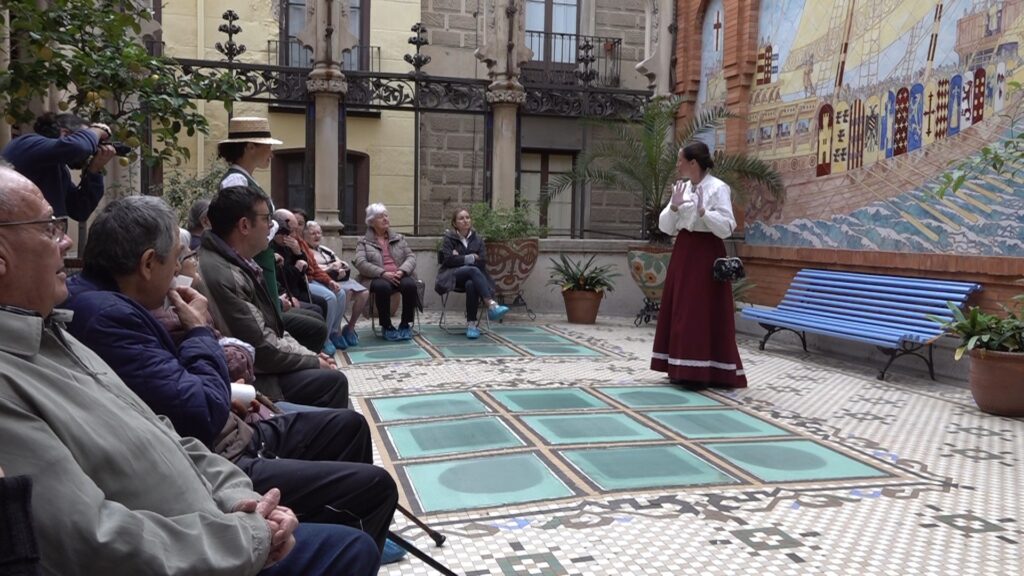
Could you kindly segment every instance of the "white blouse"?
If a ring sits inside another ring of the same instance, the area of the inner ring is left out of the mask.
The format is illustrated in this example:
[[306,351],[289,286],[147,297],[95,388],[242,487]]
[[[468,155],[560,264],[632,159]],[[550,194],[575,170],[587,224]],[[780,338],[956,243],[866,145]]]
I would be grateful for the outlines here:
[[659,219],[659,229],[666,234],[675,235],[681,230],[696,232],[710,232],[723,239],[728,238],[737,226],[732,210],[731,191],[727,183],[707,173],[696,187],[696,192],[702,194],[705,213],[703,217],[698,216],[695,193],[690,181],[676,181],[673,186],[673,192],[682,187],[683,201],[676,212],[671,210],[671,199],[661,213]]

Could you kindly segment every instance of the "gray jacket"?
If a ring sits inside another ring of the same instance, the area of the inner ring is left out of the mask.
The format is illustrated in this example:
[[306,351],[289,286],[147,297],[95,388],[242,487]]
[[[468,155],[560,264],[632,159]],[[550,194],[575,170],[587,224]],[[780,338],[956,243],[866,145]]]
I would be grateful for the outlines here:
[[[372,229],[368,229],[365,236],[359,239],[353,264],[359,273],[361,282],[368,287],[372,280],[381,277],[384,272],[382,251],[376,240],[376,234]],[[405,276],[415,277],[416,256],[405,240],[404,236],[393,231],[389,231],[389,251],[399,269],[403,271]]]
[[249,479],[236,466],[213,454],[195,438],[180,438],[166,418],[156,416],[96,355],[54,323],[29,312],[0,307],[0,460],[6,474],[32,476],[34,487],[32,509],[44,573],[66,576],[101,574],[158,574],[251,575],[261,571],[270,550],[270,533],[260,515],[230,512],[240,500],[258,498]]

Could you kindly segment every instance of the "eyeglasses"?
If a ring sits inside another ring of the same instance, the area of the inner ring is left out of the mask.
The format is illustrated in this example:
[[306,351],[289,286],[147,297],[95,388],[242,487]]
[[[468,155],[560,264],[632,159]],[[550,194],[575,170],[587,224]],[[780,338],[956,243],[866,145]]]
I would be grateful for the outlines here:
[[271,213],[267,212],[269,213],[253,213],[254,220],[255,219],[260,219],[265,221],[269,224],[271,220]]
[[52,241],[60,241],[67,233],[70,219],[66,216],[60,217],[52,216],[47,219],[25,221],[5,222],[0,222],[0,227],[7,227],[36,224],[42,224],[46,225],[45,231]]

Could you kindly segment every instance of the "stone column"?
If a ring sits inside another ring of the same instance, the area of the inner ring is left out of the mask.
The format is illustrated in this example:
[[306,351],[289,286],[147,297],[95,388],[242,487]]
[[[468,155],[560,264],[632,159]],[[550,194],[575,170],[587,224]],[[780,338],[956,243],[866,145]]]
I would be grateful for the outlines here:
[[483,43],[476,51],[475,56],[487,65],[489,78],[493,81],[488,89],[487,100],[492,107],[493,119],[492,165],[491,187],[493,207],[513,207],[515,198],[516,164],[518,151],[517,118],[518,107],[525,101],[525,91],[519,82],[520,66],[532,58],[532,52],[525,44],[525,15],[524,0],[485,0],[482,7]]
[[349,11],[348,2],[343,0],[317,0],[307,2],[306,27],[296,36],[299,41],[313,49],[314,57],[314,67],[307,80],[307,90],[314,100],[315,110],[315,161],[314,176],[315,216],[325,233],[340,231],[343,227],[339,217],[339,118],[341,100],[347,92],[347,83],[341,69],[341,55],[355,44],[355,39],[349,31]]
[[525,101],[525,92],[520,85],[517,89],[489,89],[487,100],[492,107],[493,123],[492,164],[492,208],[514,208],[516,185],[516,160],[518,149],[517,120],[518,107]]
[[329,69],[314,69],[307,81],[307,90],[314,97],[315,111],[315,165],[314,172],[315,218],[321,225],[325,233],[332,231],[340,232],[343,227],[339,217],[339,118],[341,101],[347,91],[347,83],[343,75],[339,70]]

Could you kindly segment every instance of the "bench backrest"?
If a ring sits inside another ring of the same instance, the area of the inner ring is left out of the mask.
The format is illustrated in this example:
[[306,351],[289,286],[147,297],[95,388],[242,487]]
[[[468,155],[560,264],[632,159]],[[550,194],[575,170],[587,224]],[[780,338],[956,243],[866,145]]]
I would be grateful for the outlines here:
[[906,331],[914,339],[930,338],[943,333],[940,325],[927,316],[934,316],[945,319],[953,318],[946,302],[962,306],[971,293],[981,288],[980,284],[921,278],[809,269],[803,269],[797,273],[778,308],[794,312],[804,311],[828,318],[834,318],[836,322],[852,321],[869,326]]

